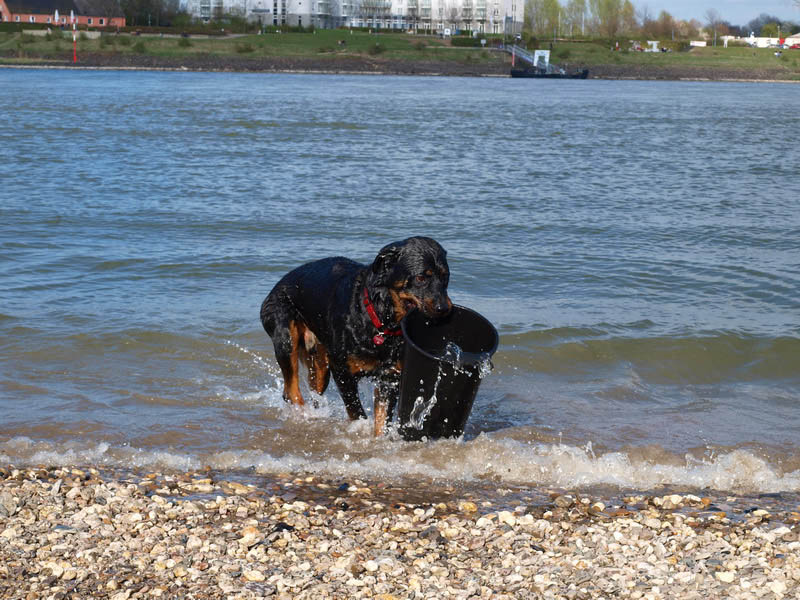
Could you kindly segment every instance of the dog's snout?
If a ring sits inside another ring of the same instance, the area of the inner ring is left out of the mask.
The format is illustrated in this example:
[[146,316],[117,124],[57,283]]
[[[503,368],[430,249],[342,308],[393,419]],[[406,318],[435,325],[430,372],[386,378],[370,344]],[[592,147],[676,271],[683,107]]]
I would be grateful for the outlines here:
[[443,317],[447,315],[451,311],[452,307],[452,303],[448,297],[443,297],[434,303],[434,312],[437,317]]

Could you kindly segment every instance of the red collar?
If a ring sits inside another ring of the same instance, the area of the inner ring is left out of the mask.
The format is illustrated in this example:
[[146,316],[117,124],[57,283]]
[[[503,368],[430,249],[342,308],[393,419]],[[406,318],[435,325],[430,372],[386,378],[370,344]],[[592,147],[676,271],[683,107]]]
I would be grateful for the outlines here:
[[398,336],[403,334],[400,327],[391,329],[384,326],[377,314],[374,307],[369,298],[369,295],[366,286],[363,289],[363,303],[374,327],[378,329],[378,333],[372,338],[375,345],[383,345],[386,336]]

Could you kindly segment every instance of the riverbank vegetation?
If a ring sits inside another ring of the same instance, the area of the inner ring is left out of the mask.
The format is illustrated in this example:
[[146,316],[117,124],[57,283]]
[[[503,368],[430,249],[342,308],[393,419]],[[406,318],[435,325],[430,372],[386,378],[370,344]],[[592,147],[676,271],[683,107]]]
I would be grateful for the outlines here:
[[[385,72],[448,72],[446,64],[471,65],[471,74],[508,74],[510,56],[496,47],[503,37],[489,37],[486,44],[475,47],[455,45],[452,40],[434,36],[393,33],[371,34],[367,32],[343,30],[317,30],[303,33],[232,34],[223,36],[109,33],[92,38],[86,33],[80,33],[77,45],[79,63],[92,56],[91,64],[99,66],[130,65],[174,67],[202,68],[202,60],[211,61],[210,69],[238,70],[246,62],[274,58],[299,60],[294,66],[283,67],[281,62],[265,63],[262,67],[251,65],[242,70],[361,70],[347,61],[359,60]],[[551,49],[553,62],[570,67],[589,68],[592,76],[655,78],[716,78],[800,80],[800,50],[786,50],[777,57],[774,50],[743,46],[690,48],[685,44],[666,42],[671,51],[654,53],[631,51],[631,41],[623,38],[609,38],[578,41],[560,39],[545,41],[530,37],[527,42],[529,48],[539,47]],[[14,32],[0,33],[0,61],[6,64],[72,63],[72,33],[55,30],[45,35]],[[400,63],[446,65],[440,69],[414,70],[397,70]]]

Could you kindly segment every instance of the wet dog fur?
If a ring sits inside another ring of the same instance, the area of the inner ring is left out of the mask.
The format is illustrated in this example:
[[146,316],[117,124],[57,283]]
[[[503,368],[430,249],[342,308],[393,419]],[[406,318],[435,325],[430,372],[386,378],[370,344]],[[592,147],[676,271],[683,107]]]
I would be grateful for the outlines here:
[[[283,398],[294,405],[304,405],[304,400],[299,387],[300,362],[306,366],[310,388],[320,395],[325,391],[332,375],[351,419],[367,418],[358,393],[358,380],[368,376],[375,380],[374,403],[374,433],[381,436],[390,421],[398,398],[404,344],[399,322],[412,310],[419,310],[432,319],[441,318],[450,312],[452,305],[447,293],[449,273],[445,250],[432,238],[412,237],[384,246],[369,266],[341,257],[331,257],[304,264],[285,275],[274,287],[262,304],[260,314],[263,327],[272,340],[284,383]],[[374,319],[370,314],[366,304],[373,306]]]

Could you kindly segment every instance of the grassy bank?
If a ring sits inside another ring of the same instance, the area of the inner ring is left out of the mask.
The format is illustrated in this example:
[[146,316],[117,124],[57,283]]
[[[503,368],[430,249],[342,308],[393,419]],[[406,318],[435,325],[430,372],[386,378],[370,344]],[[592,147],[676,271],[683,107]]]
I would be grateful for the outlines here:
[[783,51],[781,57],[776,57],[774,49],[765,49],[745,47],[699,47],[677,52],[655,53],[616,51],[591,43],[566,43],[554,45],[552,60],[559,63],[569,62],[589,66],[609,66],[660,69],[693,69],[749,72],[755,74],[765,72],[772,72],[779,78],[796,79],[800,80],[800,50],[791,50]]
[[[221,37],[152,35],[109,34],[96,39],[78,39],[78,53],[133,54],[145,54],[158,57],[175,58],[209,55],[231,58],[264,57],[333,57],[364,56],[379,57],[395,60],[431,60],[485,62],[497,61],[499,57],[484,49],[451,47],[449,42],[434,36],[416,36],[405,34],[371,35],[367,33],[338,30],[319,30],[313,33],[293,33],[253,35],[234,35]],[[0,51],[6,60],[15,58],[72,59],[72,34],[43,36],[15,33],[0,33]]]
[[[511,57],[499,50],[454,46],[450,41],[433,36],[398,34],[373,34],[343,30],[318,30],[313,33],[274,33],[259,35],[197,36],[108,34],[95,39],[81,38],[78,42],[78,63],[88,66],[211,69],[266,71],[296,70],[305,71],[374,71],[396,73],[460,74],[469,75],[507,75]],[[662,79],[700,78],[715,79],[800,80],[800,50],[786,50],[778,58],[772,49],[710,47],[664,53],[614,51],[603,42],[559,42],[552,46],[554,62],[573,68],[589,68],[591,77]],[[0,33],[0,64],[70,64],[72,57],[71,33],[38,36],[16,32]]]

